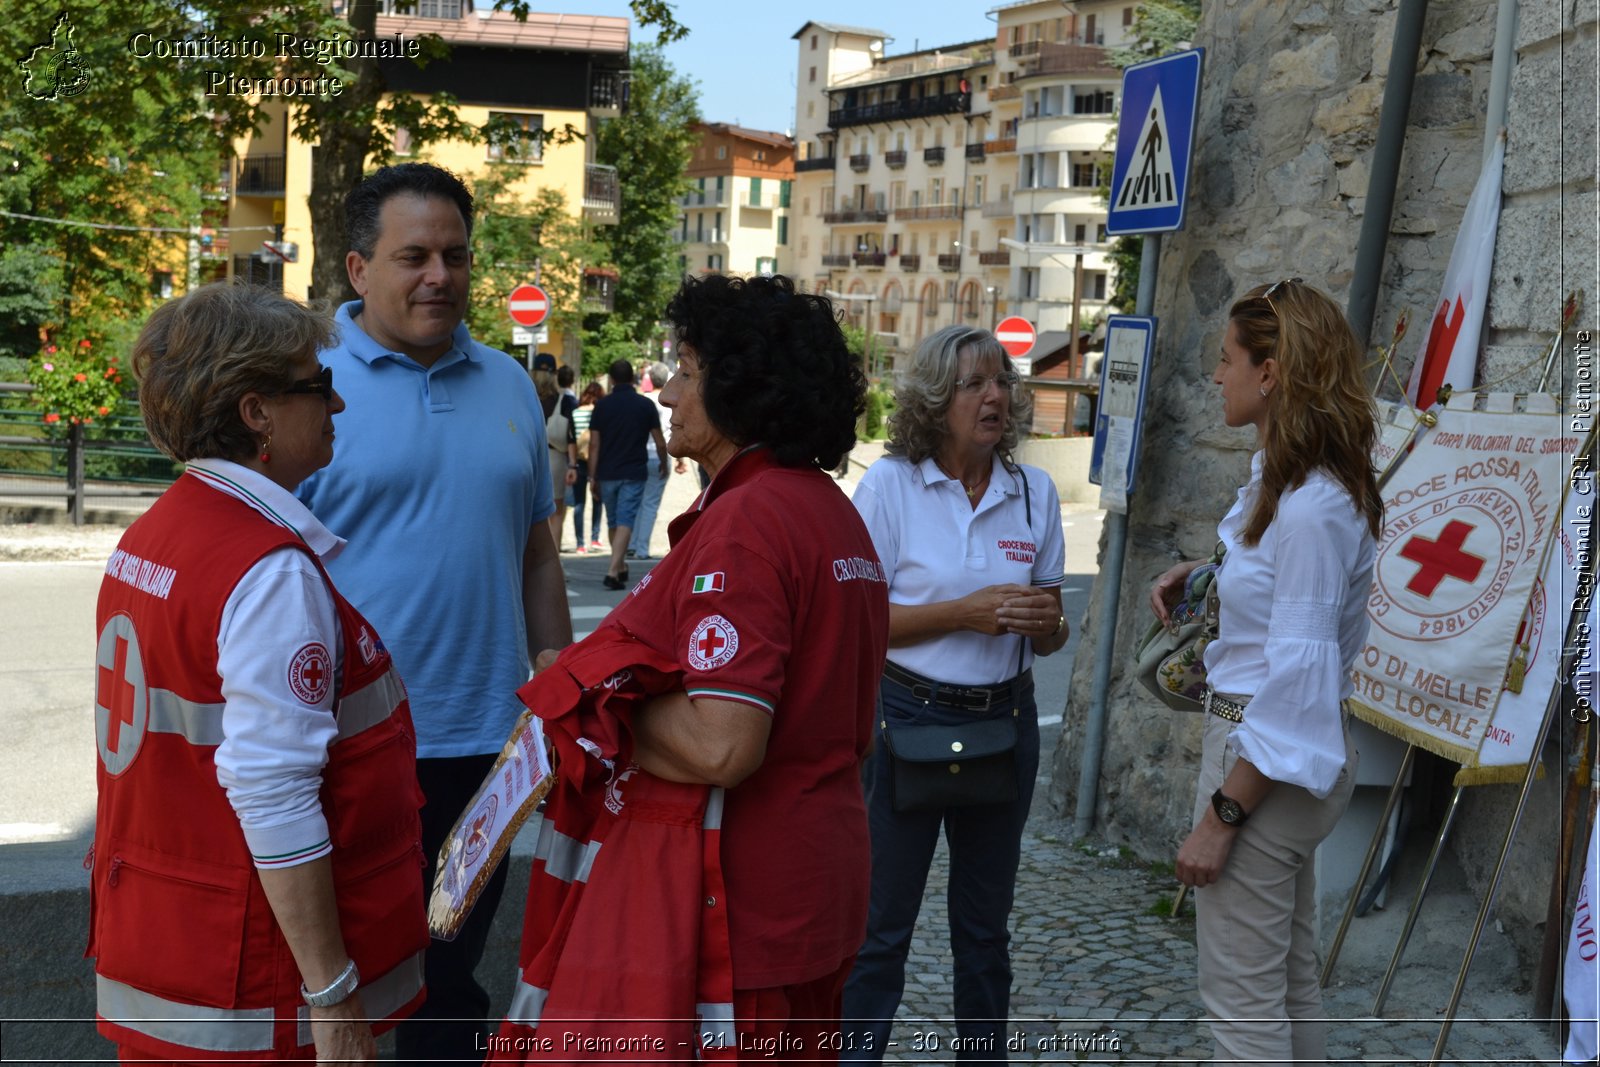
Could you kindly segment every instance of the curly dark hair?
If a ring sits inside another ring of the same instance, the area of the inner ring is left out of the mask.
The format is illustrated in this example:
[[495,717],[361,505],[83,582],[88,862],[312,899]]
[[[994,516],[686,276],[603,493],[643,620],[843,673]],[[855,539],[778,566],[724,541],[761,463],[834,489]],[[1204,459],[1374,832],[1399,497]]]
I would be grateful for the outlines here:
[[740,447],[759,442],[770,446],[778,463],[790,467],[814,466],[826,470],[835,469],[854,445],[856,423],[865,410],[866,380],[858,360],[850,353],[831,302],[823,296],[797,292],[791,278],[781,275],[743,279],[713,274],[686,278],[665,311],[680,341],[692,345],[701,371],[706,415],[718,431]]

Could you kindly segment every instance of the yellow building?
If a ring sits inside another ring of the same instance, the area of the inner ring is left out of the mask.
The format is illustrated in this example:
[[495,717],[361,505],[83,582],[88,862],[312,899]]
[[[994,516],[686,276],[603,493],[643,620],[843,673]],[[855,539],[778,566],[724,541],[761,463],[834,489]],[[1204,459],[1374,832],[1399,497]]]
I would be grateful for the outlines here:
[[792,268],[789,237],[791,191],[794,175],[794,141],[785,134],[755,130],[723,123],[699,123],[694,127],[700,139],[685,173],[693,189],[680,199],[678,239],[681,249],[679,260],[682,271],[698,273],[716,272],[743,275],[789,274]]
[[[618,113],[625,97],[630,23],[624,17],[532,13],[522,22],[509,13],[469,10],[469,4],[447,1],[411,5],[412,15],[378,14],[376,37],[438,35],[452,47],[449,57],[420,67],[407,60],[379,60],[389,89],[427,98],[442,91],[454,95],[461,120],[478,127],[497,114],[531,132],[571,128],[583,138],[549,145],[532,136],[516,148],[457,142],[436,143],[414,149],[406,130],[396,132],[396,157],[434,162],[468,179],[492,164],[515,164],[523,173],[511,192],[527,201],[543,188],[559,189],[572,212],[595,224],[615,224],[620,204],[616,170],[593,162],[595,120]],[[312,234],[308,198],[311,182],[311,146],[289,132],[285,105],[269,100],[262,129],[234,145],[235,160],[214,191],[197,247],[199,282],[231,276],[274,285],[299,299],[315,296],[311,289]],[[576,362],[578,340],[555,331],[538,346]],[[385,0],[384,11],[396,9],[395,0]],[[598,274],[590,287],[606,288]]]

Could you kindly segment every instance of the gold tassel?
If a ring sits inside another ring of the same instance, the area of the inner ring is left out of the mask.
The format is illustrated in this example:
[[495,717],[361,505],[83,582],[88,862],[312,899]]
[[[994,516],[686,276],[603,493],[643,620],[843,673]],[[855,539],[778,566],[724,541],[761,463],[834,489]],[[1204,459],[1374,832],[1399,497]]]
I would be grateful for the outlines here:
[[1504,689],[1514,694],[1521,694],[1524,685],[1530,646],[1525,643],[1517,646],[1517,650],[1508,667]]

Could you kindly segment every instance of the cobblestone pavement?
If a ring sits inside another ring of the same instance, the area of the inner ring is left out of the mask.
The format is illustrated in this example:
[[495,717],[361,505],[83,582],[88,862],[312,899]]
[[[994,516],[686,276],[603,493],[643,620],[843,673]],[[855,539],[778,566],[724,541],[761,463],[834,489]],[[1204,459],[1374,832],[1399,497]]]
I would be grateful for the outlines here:
[[[1025,837],[1013,921],[1012,1060],[1040,1062],[1182,1063],[1206,1060],[1212,1049],[1197,991],[1192,903],[1176,921],[1164,917],[1176,886],[1171,874],[1123,857],[1116,848],[1072,840],[1072,829],[1049,812],[1042,781]],[[1370,974],[1342,965],[1324,999],[1330,1019],[1329,1063],[1428,1064],[1459,964],[1460,946],[1449,968],[1404,968],[1381,1021],[1369,1015],[1382,969]],[[944,892],[948,855],[940,844],[907,967],[906,995],[891,1039],[890,1062],[952,1061],[951,984]],[[1475,991],[1470,981],[1445,1052],[1445,1063],[1560,1063],[1559,1047],[1545,1024],[1522,1018],[1479,1019],[1486,1003],[1502,1009],[1505,990]],[[1427,1005],[1427,1019],[1391,1018],[1405,1002]]]

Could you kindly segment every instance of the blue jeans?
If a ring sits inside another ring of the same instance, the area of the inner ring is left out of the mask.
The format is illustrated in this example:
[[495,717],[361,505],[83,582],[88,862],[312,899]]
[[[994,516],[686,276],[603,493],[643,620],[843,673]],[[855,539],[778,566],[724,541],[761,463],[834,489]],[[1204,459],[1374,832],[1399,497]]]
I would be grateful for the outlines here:
[[619,527],[633,528],[637,519],[638,510],[643,496],[645,480],[601,480],[599,484],[601,500],[605,508],[609,530]]
[[[891,796],[892,758],[881,735],[863,771],[872,847],[871,892],[866,936],[843,992],[843,1019],[860,1019],[854,1052],[842,1052],[841,1060],[880,1061],[904,990],[905,964],[941,827],[950,848],[950,873],[947,894],[954,973],[954,1010],[957,1034],[964,1040],[958,1059],[1004,1060],[1011,977],[1008,922],[1013,901],[1023,828],[1029,812],[1039,762],[1039,734],[1032,677],[1018,684],[1017,798],[1009,803],[895,813]],[[975,713],[926,703],[901,685],[884,678],[880,690],[885,721],[950,724],[971,720]],[[996,710],[1011,714],[1009,703]]]
[[588,486],[588,463],[584,460],[580,460],[577,465],[577,481],[570,489],[572,496],[571,504],[576,543],[580,548],[591,542],[599,541],[602,523],[603,507],[598,501],[593,510],[588,539],[584,537],[586,504],[589,499]]
[[667,478],[658,474],[656,467],[652,464],[650,471],[646,478],[636,524],[632,528],[629,548],[640,558],[648,557],[650,540],[657,517]]

